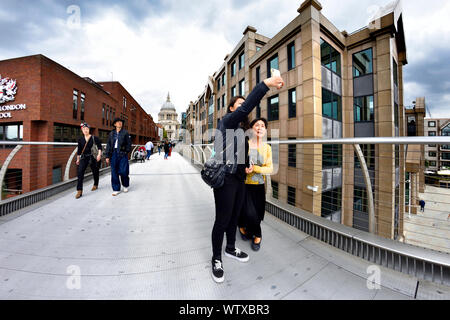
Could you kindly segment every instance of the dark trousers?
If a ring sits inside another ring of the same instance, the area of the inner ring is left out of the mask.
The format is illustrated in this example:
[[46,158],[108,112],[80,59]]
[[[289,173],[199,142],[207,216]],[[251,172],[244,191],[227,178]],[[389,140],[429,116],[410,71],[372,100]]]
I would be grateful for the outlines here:
[[147,157],[146,158],[147,160],[150,159],[151,153],[152,155],[152,150],[147,150]]
[[241,212],[245,197],[245,186],[244,182],[239,180],[233,175],[226,175],[224,186],[218,189],[214,189],[216,216],[214,226],[212,232],[212,239],[213,259],[221,259],[222,246],[225,232],[227,239],[227,248],[231,249],[235,249],[236,231],[240,212]]
[[80,165],[79,163],[77,174],[78,176],[77,191],[81,191],[83,190],[83,186],[84,176],[86,170],[90,162],[90,166],[93,174],[94,180],[94,185],[98,186],[99,182],[99,164],[93,156],[88,156],[81,159],[80,160]]
[[113,191],[120,191],[121,187],[121,183],[125,188],[129,188],[129,165],[127,153],[121,154],[117,152],[113,152],[111,159],[111,179]]
[[265,204],[266,200],[265,193],[265,184],[256,185],[246,184],[246,197],[239,220],[239,227],[246,229],[246,234],[250,237],[256,237],[261,238],[262,234],[261,227],[261,221],[263,221],[265,212]]

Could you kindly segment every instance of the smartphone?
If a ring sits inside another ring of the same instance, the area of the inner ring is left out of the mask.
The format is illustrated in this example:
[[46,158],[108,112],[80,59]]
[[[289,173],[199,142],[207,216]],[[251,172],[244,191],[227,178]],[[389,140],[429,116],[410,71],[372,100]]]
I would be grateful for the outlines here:
[[281,75],[280,71],[276,69],[272,68],[271,69],[271,75],[272,77],[276,76],[280,77]]

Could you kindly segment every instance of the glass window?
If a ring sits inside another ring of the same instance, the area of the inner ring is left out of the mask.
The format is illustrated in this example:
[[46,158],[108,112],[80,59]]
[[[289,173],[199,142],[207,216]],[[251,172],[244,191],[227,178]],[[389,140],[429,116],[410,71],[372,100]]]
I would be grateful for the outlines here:
[[220,91],[221,86],[219,85],[221,85],[220,78],[217,82],[217,91]]
[[393,57],[393,75],[394,83],[397,87],[398,85],[398,66],[396,62]]
[[368,213],[368,201],[367,192],[365,188],[357,187],[355,185],[354,190],[354,202],[353,204],[354,210],[362,212]]
[[217,101],[217,110],[220,110],[221,105],[220,98],[218,98]]
[[399,108],[397,103],[394,103],[394,124],[397,129],[399,125]]
[[271,76],[271,68],[279,70],[279,68],[278,55],[275,55],[267,61],[267,70],[268,78],[272,77]]
[[295,206],[296,194],[296,189],[292,187],[288,186],[287,195],[287,203],[292,206]]
[[289,118],[295,118],[296,116],[296,90],[295,88],[288,91],[289,105],[288,107],[289,111]]
[[353,76],[354,78],[373,73],[373,65],[372,48],[365,50],[357,53],[353,55]]
[[436,161],[430,161],[429,164],[430,166],[435,167],[436,165]]
[[[369,170],[375,170],[375,145],[371,145],[363,144],[365,145],[360,145],[362,153],[363,153],[366,164]],[[355,159],[354,157],[355,164],[355,168],[361,168],[361,165],[358,157],[355,151]]]
[[339,121],[343,120],[342,119],[342,98],[323,88],[322,89],[322,115],[329,118]]
[[323,168],[332,168],[341,167],[342,165],[342,145],[323,145],[322,148],[322,164]]
[[276,182],[272,180],[271,182],[272,188],[273,198],[278,199],[278,182]]
[[236,96],[236,86],[233,86],[231,90],[231,96],[234,97]]
[[436,127],[436,121],[429,121],[428,123],[428,127]]
[[256,46],[256,52],[260,51],[261,49],[261,47],[260,46]]
[[436,136],[436,131],[429,131],[428,134],[428,136]]
[[436,157],[437,155],[437,153],[435,152],[429,152],[429,157]]
[[242,79],[239,83],[239,95],[244,96],[245,96],[245,79]]
[[223,95],[222,96],[222,108],[225,108],[225,104],[226,98],[225,94]]
[[289,44],[287,48],[288,54],[288,70],[291,70],[295,68],[295,43],[293,42]]
[[446,152],[441,154],[443,155],[441,156],[442,160],[450,160],[450,153]]
[[365,96],[367,97],[362,97],[354,98],[354,104],[355,122],[359,122],[374,121],[374,115],[373,96]]
[[268,98],[268,121],[272,121],[279,120],[279,98],[277,94],[276,96],[275,96]]
[[[296,148],[296,144],[289,144],[288,147],[288,166],[294,168],[296,168]],[[289,140],[296,140],[296,138],[289,138]]]
[[80,119],[84,121],[85,107],[85,94],[83,93],[81,93],[81,112]]
[[245,65],[245,53],[243,52],[239,57],[239,70],[241,70]]
[[77,90],[73,90],[73,119],[77,119],[78,107],[78,92]]
[[340,53],[330,45],[322,39],[320,40],[321,50],[321,62],[323,66],[341,76],[341,60]]
[[260,118],[261,116],[261,108],[259,103],[258,106],[256,108],[256,118]]
[[328,217],[334,213],[341,210],[342,194],[342,188],[338,188],[322,193],[321,210],[321,216],[324,217]]
[[222,75],[222,86],[225,86],[226,76],[226,75],[224,72]]
[[231,67],[231,77],[234,77],[236,74],[236,63],[237,62],[233,61]]
[[256,69],[256,84],[259,84],[260,82],[260,69],[259,65]]

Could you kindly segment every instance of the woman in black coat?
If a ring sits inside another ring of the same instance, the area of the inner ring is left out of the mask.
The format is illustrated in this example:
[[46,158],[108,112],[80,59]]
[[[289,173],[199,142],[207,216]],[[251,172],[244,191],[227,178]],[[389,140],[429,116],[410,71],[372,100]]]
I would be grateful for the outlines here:
[[270,87],[280,89],[284,86],[283,78],[276,76],[257,84],[246,100],[242,97],[235,97],[231,99],[227,110],[228,112],[219,123],[218,131],[216,133],[215,148],[215,152],[222,155],[227,164],[225,168],[225,184],[220,188],[214,189],[214,193],[216,213],[215,223],[212,231],[212,246],[213,250],[212,265],[212,274],[213,280],[219,283],[224,281],[224,273],[221,254],[224,235],[225,232],[227,236],[227,245],[225,251],[226,256],[237,260],[241,262],[247,262],[249,259],[248,255],[235,247],[236,230],[239,216],[244,202],[245,192],[245,186],[244,182],[246,177],[245,167],[246,168],[245,160],[247,155],[243,129],[239,127],[241,122],[248,122],[248,116],[269,90]]
[[[78,199],[82,196],[83,188],[84,175],[87,168],[90,164],[94,179],[94,185],[92,191],[98,190],[99,178],[99,164],[101,160],[102,154],[102,146],[99,138],[90,134],[90,126],[86,123],[82,123],[81,128],[83,135],[78,141],[78,147],[77,158],[76,163],[78,167],[78,178],[76,199]],[[94,159],[94,155],[92,153],[92,148],[95,144],[98,149],[98,154]]]

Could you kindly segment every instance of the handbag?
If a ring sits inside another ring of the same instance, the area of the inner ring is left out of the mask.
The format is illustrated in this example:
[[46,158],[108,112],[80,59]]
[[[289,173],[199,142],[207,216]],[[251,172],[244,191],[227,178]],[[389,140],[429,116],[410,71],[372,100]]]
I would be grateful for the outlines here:
[[92,145],[91,152],[92,156],[96,159],[99,153],[99,150],[95,142],[95,138],[92,137],[94,136],[90,137],[94,140],[93,143],[93,147]]
[[[201,172],[201,176],[204,182],[210,186],[211,188],[216,189],[220,188],[224,185],[225,175],[225,168],[226,164],[221,161],[217,160],[214,155],[212,158],[206,161]],[[227,148],[220,153],[221,154],[225,152]]]

